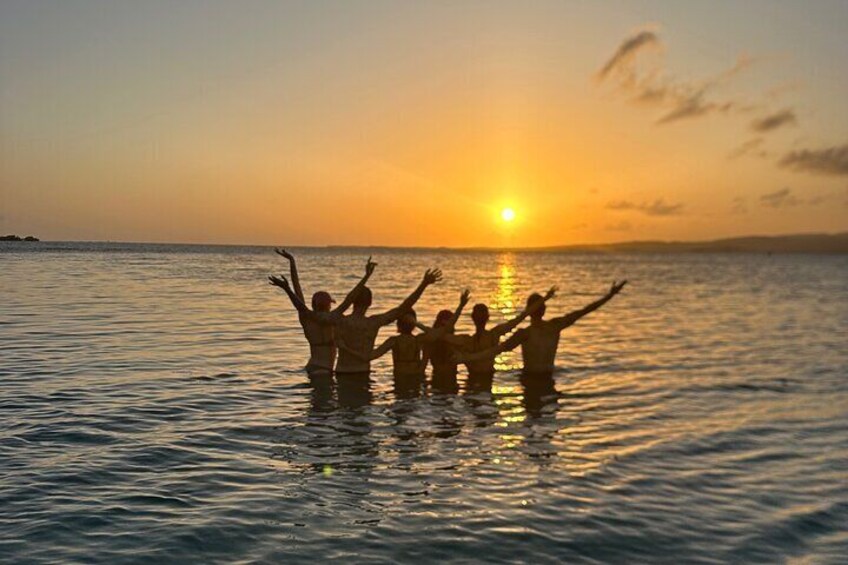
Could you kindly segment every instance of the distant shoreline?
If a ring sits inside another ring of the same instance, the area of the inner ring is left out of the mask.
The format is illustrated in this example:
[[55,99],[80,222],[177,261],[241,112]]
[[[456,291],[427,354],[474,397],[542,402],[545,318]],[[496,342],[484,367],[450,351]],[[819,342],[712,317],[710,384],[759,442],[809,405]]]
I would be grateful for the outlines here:
[[[802,234],[771,236],[746,236],[703,241],[628,241],[611,243],[566,245],[539,247],[443,247],[364,245],[287,246],[295,249],[338,250],[383,250],[461,252],[517,252],[540,253],[613,253],[646,254],[715,253],[772,253],[776,254],[797,253],[830,254],[848,254],[848,231],[834,234]],[[272,245],[211,243],[120,242],[116,241],[42,241],[47,245],[52,244],[95,243],[121,245],[178,246],[237,247],[273,248]]]

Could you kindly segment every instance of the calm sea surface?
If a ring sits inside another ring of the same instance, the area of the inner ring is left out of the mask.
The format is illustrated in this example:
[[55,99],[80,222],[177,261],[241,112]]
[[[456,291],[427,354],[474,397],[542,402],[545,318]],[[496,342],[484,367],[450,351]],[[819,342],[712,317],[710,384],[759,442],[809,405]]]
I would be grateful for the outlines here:
[[[287,298],[265,282],[268,275],[288,268],[269,248],[87,244],[6,243],[0,251],[0,562],[118,563],[123,562],[300,562],[334,558],[357,562],[489,561],[494,562],[844,562],[848,556],[848,256],[685,255],[681,256],[375,251],[374,312],[394,306],[416,285],[426,267],[442,267],[446,280],[427,291],[416,309],[428,323],[439,308],[453,307],[463,286],[492,308],[494,323],[514,314],[530,292],[558,284],[562,293],[548,306],[551,314],[568,312],[603,294],[613,278],[629,278],[632,284],[602,309],[562,334],[555,395],[530,395],[519,383],[516,354],[505,355],[491,391],[399,397],[393,391],[388,356],[377,363],[369,391],[311,385],[302,369],[309,352]],[[367,252],[297,249],[305,293],[325,288],[340,298],[361,276]],[[471,331],[470,319],[464,315],[457,331]]]

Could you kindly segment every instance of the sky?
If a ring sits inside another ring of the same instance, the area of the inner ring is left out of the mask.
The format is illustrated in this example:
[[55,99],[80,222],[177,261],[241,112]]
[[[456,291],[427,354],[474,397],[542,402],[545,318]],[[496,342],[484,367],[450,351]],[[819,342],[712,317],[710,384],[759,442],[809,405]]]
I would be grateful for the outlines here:
[[[545,246],[635,240],[702,240],[741,235],[848,231],[848,1],[633,1],[411,2],[21,1],[0,2],[0,231],[45,239],[288,245],[491,246]],[[513,222],[500,218],[504,207],[515,211]]]

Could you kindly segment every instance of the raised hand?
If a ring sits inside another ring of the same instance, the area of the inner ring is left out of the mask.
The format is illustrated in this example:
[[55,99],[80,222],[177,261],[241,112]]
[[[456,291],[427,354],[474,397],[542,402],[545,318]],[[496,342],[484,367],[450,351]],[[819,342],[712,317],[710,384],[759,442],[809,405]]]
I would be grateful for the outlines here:
[[373,262],[371,257],[370,255],[366,263],[366,274],[370,277],[373,273],[377,265],[377,263]]
[[428,269],[425,273],[423,280],[424,285],[430,285],[438,282],[442,280],[442,271],[439,269]]
[[612,285],[610,289],[609,294],[611,296],[618,294],[627,283],[627,280],[624,280],[620,282],[613,281]]
[[463,308],[469,301],[470,297],[470,289],[466,289],[461,293],[460,300],[460,304]]
[[286,292],[290,292],[290,286],[288,280],[283,276],[269,276],[269,284],[276,286],[286,291]]
[[554,297],[558,291],[558,287],[556,286],[552,286],[547,292],[544,296],[542,300],[547,301]]
[[284,249],[280,248],[275,248],[275,252],[279,255],[285,258],[290,261],[294,261],[294,259],[293,255]]

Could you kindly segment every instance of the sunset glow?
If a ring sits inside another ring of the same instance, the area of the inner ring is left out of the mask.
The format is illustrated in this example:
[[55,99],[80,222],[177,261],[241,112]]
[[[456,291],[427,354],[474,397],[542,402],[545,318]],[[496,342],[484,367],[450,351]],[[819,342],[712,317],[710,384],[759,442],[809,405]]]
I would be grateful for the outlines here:
[[515,218],[515,211],[511,208],[504,208],[501,212],[501,217],[504,222],[512,222]]
[[[45,18],[38,2],[4,2],[0,19],[0,84],[15,85],[1,90],[0,232],[33,234],[46,239],[322,245],[502,246],[504,227],[510,225],[510,246],[536,246],[649,239],[691,240],[757,234],[848,230],[848,77],[840,64],[848,58],[848,43],[842,40],[848,9],[847,3],[703,4],[682,11],[674,1],[646,7],[608,3],[342,3],[217,3],[197,14],[187,5],[176,11],[155,4],[57,3]],[[507,203],[519,196],[521,208]]]

